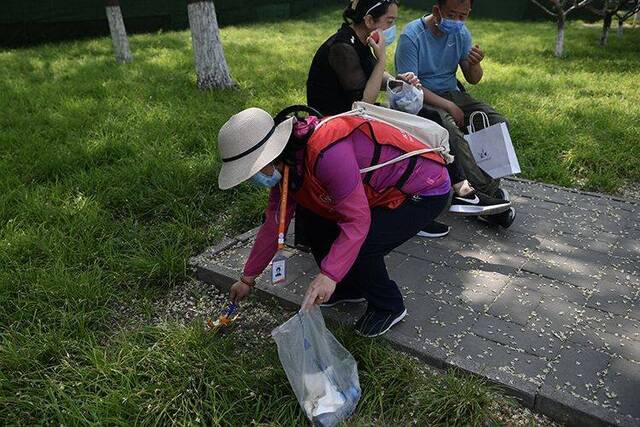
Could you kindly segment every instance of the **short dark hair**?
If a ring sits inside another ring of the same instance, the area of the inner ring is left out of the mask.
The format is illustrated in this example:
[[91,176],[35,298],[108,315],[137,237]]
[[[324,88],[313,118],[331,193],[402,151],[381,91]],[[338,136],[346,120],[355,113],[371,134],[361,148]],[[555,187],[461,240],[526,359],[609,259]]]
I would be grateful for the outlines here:
[[[359,24],[363,22],[364,18],[367,14],[371,15],[376,20],[387,13],[389,7],[393,4],[398,5],[400,4],[399,0],[359,0],[355,1],[351,0],[343,13],[343,20],[348,24],[354,23],[355,24]],[[355,9],[353,6],[354,2],[356,4]]]
[[[448,0],[437,0],[437,3],[439,7],[444,7],[446,4]],[[459,4],[467,0],[458,0]],[[470,0],[471,4],[472,7],[473,5],[474,0]]]

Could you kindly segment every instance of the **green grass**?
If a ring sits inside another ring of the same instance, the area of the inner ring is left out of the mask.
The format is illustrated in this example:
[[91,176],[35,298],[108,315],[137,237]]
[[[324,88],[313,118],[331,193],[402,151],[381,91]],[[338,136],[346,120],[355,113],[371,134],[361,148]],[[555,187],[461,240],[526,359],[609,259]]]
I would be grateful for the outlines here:
[[581,22],[572,22],[568,29],[564,59],[556,59],[553,55],[555,31],[550,23],[528,24],[482,21],[468,24],[478,42],[486,49],[485,78],[479,85],[470,89],[473,95],[492,104],[510,120],[512,137],[517,150],[524,177],[537,180],[596,191],[615,192],[627,183],[638,183],[640,179],[640,164],[637,159],[640,154],[640,127],[637,122],[640,115],[640,92],[637,88],[640,63],[637,46],[640,41],[640,30],[629,30],[622,40],[612,38],[610,46],[605,49],[597,47],[599,28],[585,28]]
[[[114,336],[108,346],[77,342],[77,347],[64,349],[58,364],[38,372],[27,372],[19,378],[13,378],[13,384],[1,397],[0,414],[5,422],[31,424],[49,423],[74,425],[92,423],[115,424],[161,424],[238,426],[259,423],[288,426],[303,425],[305,418],[290,388],[273,344],[233,333],[224,337],[204,332],[197,322],[188,327],[169,325],[163,328],[142,328]],[[406,356],[393,351],[385,345],[338,331],[338,336],[352,351],[358,359],[363,396],[356,417],[349,422],[354,425],[405,425],[413,423],[448,426],[476,424],[493,419],[489,407],[500,398],[496,391],[477,378],[451,372],[443,376],[420,371],[418,363]],[[250,344],[251,351],[241,350]]]
[[[261,423],[297,425],[302,416],[278,366],[272,343],[265,344],[265,357],[249,357],[234,351],[233,336],[206,335],[197,327],[147,327],[119,330],[113,323],[115,306],[135,297],[147,302],[131,309],[146,313],[146,305],[189,277],[186,259],[225,234],[239,233],[258,222],[266,195],[247,184],[229,192],[218,192],[216,182],[219,166],[215,146],[217,130],[231,114],[253,105],[274,112],[287,105],[304,101],[304,83],[313,50],[339,26],[339,13],[333,12],[287,22],[225,28],[222,37],[231,71],[240,89],[208,93],[196,91],[189,32],[134,35],[130,41],[136,62],[126,66],[114,65],[109,38],[0,51],[0,228],[0,419],[9,424],[24,424],[101,422],[119,424],[168,422],[226,424]],[[509,116],[525,177],[596,190],[614,191],[626,180],[638,182],[640,100],[637,85],[639,31],[627,31],[624,40],[613,39],[607,51],[595,47],[599,30],[572,24],[568,31],[567,57],[559,61],[552,57],[553,33],[551,25],[477,21],[469,26],[487,52],[485,81],[470,91]],[[412,417],[450,425],[472,423],[488,417],[487,398],[492,392],[476,380],[454,375],[441,379],[426,378],[414,385],[416,364],[375,343],[355,341],[345,336],[346,344],[360,362],[365,392],[356,421],[378,420],[399,421],[408,415],[396,405],[406,397],[406,386],[415,392],[407,404],[420,408]],[[460,387],[469,400],[457,400],[446,392]],[[402,9],[404,21],[420,12]],[[254,390],[260,397],[247,400],[245,391]]]

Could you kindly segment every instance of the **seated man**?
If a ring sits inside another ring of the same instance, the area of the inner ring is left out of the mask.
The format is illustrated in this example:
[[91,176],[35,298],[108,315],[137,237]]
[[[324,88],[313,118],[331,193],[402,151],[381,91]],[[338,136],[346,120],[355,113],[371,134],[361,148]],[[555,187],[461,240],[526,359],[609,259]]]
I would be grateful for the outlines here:
[[[405,28],[400,38],[395,57],[396,72],[401,73],[412,72],[417,75],[423,86],[425,108],[419,113],[425,117],[438,119],[449,132],[451,150],[459,166],[456,171],[449,170],[453,183],[468,180],[475,189],[491,197],[508,200],[507,192],[499,188],[499,180],[493,179],[477,165],[461,130],[468,124],[470,114],[478,110],[483,111],[488,115],[490,123],[494,124],[507,121],[490,106],[474,99],[468,94],[460,90],[457,84],[456,73],[459,65],[467,82],[475,85],[483,78],[483,70],[481,64],[485,54],[478,45],[472,47],[471,35],[464,24],[470,13],[473,0],[437,0],[433,7],[432,14],[410,22]],[[511,225],[515,217],[515,211],[512,207],[504,213],[483,217],[489,221],[507,227]],[[464,211],[464,205],[474,202],[463,197],[455,196],[452,203]]]

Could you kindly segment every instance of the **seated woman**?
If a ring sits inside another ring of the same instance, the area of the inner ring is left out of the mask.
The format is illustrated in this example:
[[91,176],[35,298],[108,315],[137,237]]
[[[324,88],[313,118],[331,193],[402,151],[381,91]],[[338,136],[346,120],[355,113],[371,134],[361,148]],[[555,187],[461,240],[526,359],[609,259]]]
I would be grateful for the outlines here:
[[[385,71],[386,61],[386,47],[394,42],[396,29],[395,23],[398,13],[398,0],[381,1],[369,0],[359,0],[351,3],[343,13],[344,22],[339,30],[321,45],[313,59],[308,76],[307,85],[307,104],[326,115],[334,115],[350,110],[354,101],[362,101],[374,104],[381,89],[386,89],[387,81],[393,77]],[[420,84],[413,72],[397,76],[398,78],[413,84]]]
[[265,218],[239,280],[231,288],[230,297],[233,302],[238,302],[248,295],[255,284],[255,279],[267,266],[276,253],[279,230],[279,201],[285,190],[279,181],[287,182],[286,215],[282,224],[284,230],[288,225],[298,203],[315,214],[305,218],[312,252],[321,271],[308,286],[302,308],[308,308],[315,304],[333,305],[339,303],[368,301],[367,311],[356,323],[356,331],[363,336],[373,337],[385,333],[407,314],[398,285],[389,278],[384,256],[411,238],[445,209],[449,198],[450,180],[443,158],[435,152],[426,152],[424,144],[394,127],[376,120],[350,116],[329,118],[320,123],[312,116],[303,121],[291,118],[276,124],[268,113],[256,108],[250,108],[235,115],[220,129],[217,147],[223,163],[219,178],[219,186],[223,191],[249,179],[270,189],[269,202],[265,212]]
[[[308,76],[307,85],[307,104],[325,115],[333,115],[349,111],[354,101],[375,103],[380,91],[386,89],[387,82],[392,76],[385,71],[386,61],[386,47],[395,40],[395,23],[398,13],[398,0],[379,1],[373,0],[357,0],[352,2],[343,13],[344,23],[338,31],[322,44],[314,56]],[[506,210],[510,205],[508,201],[497,199],[474,192],[466,179],[454,183],[455,194],[471,201],[472,206],[460,210],[458,206],[453,210],[458,213],[484,215]],[[449,227],[434,221],[426,226],[419,234],[426,237],[442,237],[448,233]],[[420,87],[420,83],[413,72],[397,75],[397,78]],[[460,176],[457,172],[460,166],[455,162],[447,167],[453,176]]]

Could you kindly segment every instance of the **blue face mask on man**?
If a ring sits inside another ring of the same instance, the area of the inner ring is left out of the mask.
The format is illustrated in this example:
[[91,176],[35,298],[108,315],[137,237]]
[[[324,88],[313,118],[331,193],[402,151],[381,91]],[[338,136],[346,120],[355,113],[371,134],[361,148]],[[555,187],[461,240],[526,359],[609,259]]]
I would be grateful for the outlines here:
[[264,187],[271,188],[275,187],[279,183],[282,178],[281,174],[275,167],[271,176],[269,176],[261,172],[258,173],[251,177],[251,180],[256,184]]
[[442,32],[446,34],[456,34],[460,33],[465,25],[463,21],[449,19],[445,18],[441,18],[441,20],[437,28]]
[[385,46],[389,46],[390,45],[394,42],[396,35],[396,25],[394,25],[390,27],[389,28],[382,31],[384,38],[385,42]]

